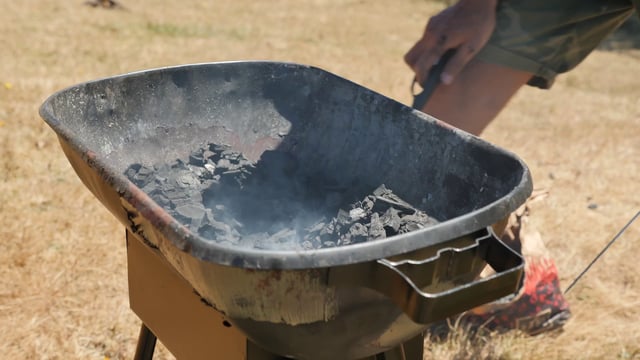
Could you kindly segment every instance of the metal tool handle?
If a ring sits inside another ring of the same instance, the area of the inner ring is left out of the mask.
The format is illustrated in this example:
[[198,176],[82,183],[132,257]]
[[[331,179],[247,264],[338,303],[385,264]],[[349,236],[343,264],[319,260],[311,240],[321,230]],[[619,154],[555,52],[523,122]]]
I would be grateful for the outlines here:
[[411,91],[414,98],[412,106],[415,109],[422,110],[435,90],[441,82],[440,77],[447,63],[455,53],[457,49],[449,49],[443,54],[439,60],[430,70],[426,80],[419,85],[424,89],[420,93],[416,93],[415,88],[418,82],[415,76],[411,85]]
[[[422,260],[404,260],[395,262],[384,259],[377,260],[379,266],[373,288],[389,297],[415,322],[425,324],[445,318],[514,293],[518,290],[524,270],[524,259],[502,242],[489,230],[488,235],[477,239],[476,244],[460,249],[447,248],[440,250],[436,256]],[[477,273],[470,270],[477,269],[477,261],[483,261],[490,265],[497,273],[485,278],[475,279]],[[447,284],[455,286],[438,292],[437,285]]]

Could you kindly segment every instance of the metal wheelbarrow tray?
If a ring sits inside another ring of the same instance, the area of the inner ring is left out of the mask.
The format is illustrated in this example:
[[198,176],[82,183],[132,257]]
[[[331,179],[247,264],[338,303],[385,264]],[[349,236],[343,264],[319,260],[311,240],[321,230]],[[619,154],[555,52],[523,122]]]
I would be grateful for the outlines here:
[[[515,155],[345,79],[313,67],[287,63],[251,61],[189,65],[138,72],[80,84],[54,94],[41,106],[40,114],[57,134],[66,156],[85,185],[130,231],[158,250],[204,300],[226,316],[254,342],[278,354],[306,358],[359,358],[383,351],[422,332],[428,324],[516,291],[522,272],[522,259],[496,239],[489,228],[523,203],[532,190],[529,169]],[[357,244],[318,249],[264,249],[220,243],[193,232],[124,176],[131,164],[154,165],[187,157],[194,149],[211,143],[224,144],[257,162],[265,152],[276,150],[290,154],[307,174],[360,197],[381,184],[438,220],[437,225],[384,239]],[[476,276],[488,262],[498,273],[480,280]]]

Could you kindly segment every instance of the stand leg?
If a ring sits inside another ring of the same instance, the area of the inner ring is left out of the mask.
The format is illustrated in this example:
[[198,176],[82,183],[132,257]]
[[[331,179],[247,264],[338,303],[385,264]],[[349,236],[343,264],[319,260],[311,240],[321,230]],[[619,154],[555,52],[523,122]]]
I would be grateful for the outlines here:
[[404,353],[406,360],[422,360],[424,355],[424,336],[425,335],[421,334],[402,344]]
[[377,354],[372,360],[423,360],[424,336],[421,334],[404,343],[397,346],[397,347],[380,354]]
[[147,326],[143,323],[141,327],[137,346],[135,355],[133,360],[152,360],[155,348],[156,342],[156,336],[149,330]]

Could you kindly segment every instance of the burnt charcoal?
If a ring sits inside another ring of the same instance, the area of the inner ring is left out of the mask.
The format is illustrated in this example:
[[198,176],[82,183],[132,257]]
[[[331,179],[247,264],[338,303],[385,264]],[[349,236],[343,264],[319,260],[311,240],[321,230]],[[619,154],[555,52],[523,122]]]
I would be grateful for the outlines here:
[[164,189],[163,193],[169,200],[174,201],[172,200],[187,199],[188,201],[188,192],[183,191],[173,186],[171,186]]
[[213,176],[215,173],[216,168],[214,164],[208,162],[204,164],[203,167],[212,177],[213,179]]
[[260,249],[269,249],[269,234],[265,232],[260,232],[258,233],[253,233],[245,235],[240,239],[239,244],[244,247],[248,247]]
[[392,207],[407,213],[415,213],[417,209],[397,196],[383,185],[382,185],[373,192],[376,202],[374,211],[379,212],[383,212]]
[[202,157],[205,161],[216,161],[218,160],[214,158],[217,156],[218,156],[216,152],[212,151],[207,149],[208,150],[202,150]]
[[192,152],[189,156],[189,164],[191,164],[197,166],[203,166],[206,162],[206,158],[205,158],[203,153],[199,151],[197,152]]
[[178,221],[203,238],[228,246],[252,247],[258,249],[310,250],[362,243],[421,229],[438,222],[399,197],[383,185],[354,202],[347,203],[345,196],[353,190],[334,181],[323,181],[322,175],[303,174],[296,158],[290,154],[279,151],[265,151],[259,161],[254,163],[238,152],[225,145],[209,144],[204,148],[193,151],[184,159],[177,159],[173,162],[148,166],[133,163],[124,174]]
[[[387,233],[385,229],[384,223],[377,213],[373,213],[371,216],[371,219],[368,231],[368,237],[372,239],[381,239],[386,237]],[[391,210],[393,209],[388,209]]]
[[190,171],[180,171],[180,172],[176,179],[177,186],[188,189],[196,187],[200,185],[200,181],[197,175]]
[[346,245],[384,238],[421,229],[438,222],[425,213],[415,208],[392,192],[382,184],[370,195],[366,196],[363,200],[353,203],[349,211],[339,209],[336,215],[320,232],[314,226],[314,235],[318,233],[323,245],[330,238],[339,238],[338,245]]
[[193,203],[194,201],[193,199],[186,197],[185,198],[181,198],[169,200],[169,202],[171,209],[174,209],[188,205]]
[[346,211],[347,210],[340,209],[335,219],[338,226],[339,225],[347,225],[351,223],[352,222],[352,218],[350,212]]
[[186,169],[187,167],[187,163],[181,159],[178,159],[174,162],[176,163],[171,164],[170,168],[175,170]]
[[135,183],[135,181],[133,181],[138,175],[139,172],[142,167],[142,165],[138,164],[134,164],[126,170],[125,175],[129,178]]
[[200,204],[194,203],[190,203],[175,208],[176,215],[177,214],[187,218],[199,219],[201,220],[205,217],[206,211],[204,207]]
[[399,215],[400,211],[394,208],[390,208],[381,216],[380,220],[384,229],[387,234],[397,234],[401,225],[402,221]]
[[142,188],[145,192],[149,194],[159,192],[163,191],[162,190],[155,181],[150,181],[152,182],[147,183],[142,186],[135,184],[138,186]]
[[349,217],[351,222],[353,222],[358,221],[367,217],[367,212],[364,208],[360,207],[353,207],[349,212]]
[[311,241],[307,240],[306,240],[301,243],[301,245],[303,250],[312,250],[318,248],[318,246],[315,246]]
[[129,177],[133,183],[137,186],[141,188],[154,181],[155,180],[154,173],[153,169],[141,166],[134,172],[130,174],[133,175]]
[[216,164],[216,168],[222,172],[234,169],[239,167],[234,166],[229,159],[224,158],[220,158]]
[[152,197],[155,202],[160,206],[164,208],[168,208],[172,207],[171,202],[168,198],[166,198],[161,192],[160,194],[154,195]]
[[369,232],[367,228],[364,224],[360,223],[354,223],[349,229],[347,235],[350,243],[358,243],[367,241],[369,236]]
[[281,243],[285,243],[289,242],[294,241],[296,240],[297,234],[295,230],[290,228],[283,228],[282,230],[278,231],[270,236],[271,239],[276,242]]
[[397,233],[406,233],[418,230],[430,225],[434,225],[438,222],[423,213],[415,213],[417,214],[407,215],[401,218],[402,222],[400,227]]
[[217,154],[219,154],[226,150],[230,149],[230,146],[223,144],[210,143],[208,147],[209,151],[211,151]]
[[198,230],[198,234],[208,239],[216,240],[214,241],[219,242],[228,242],[234,244],[238,243],[241,236],[237,231],[227,224],[216,220],[212,221],[210,220],[200,226]]
[[323,218],[323,220],[319,221],[306,229],[309,233],[310,234],[320,232],[326,225],[326,223]]

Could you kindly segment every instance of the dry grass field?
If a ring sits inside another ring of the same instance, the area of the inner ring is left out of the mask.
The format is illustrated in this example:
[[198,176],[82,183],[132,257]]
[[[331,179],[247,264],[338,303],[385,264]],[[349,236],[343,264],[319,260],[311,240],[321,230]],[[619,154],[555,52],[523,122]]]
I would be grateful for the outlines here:
[[[228,60],[263,59],[298,62],[318,66],[409,105],[411,98],[409,88],[412,75],[401,58],[420,34],[428,17],[444,5],[440,2],[419,0],[381,1],[365,0],[181,1],[123,1],[124,9],[110,10],[85,6],[82,1],[4,0],[0,14],[0,359],[121,359],[133,357],[139,322],[128,306],[124,229],[83,186],[60,151],[55,135],[38,116],[38,106],[54,91],[83,81],[161,66]],[[576,70],[560,78],[551,92],[524,88],[485,133],[485,138],[520,155],[532,170],[536,187],[549,189],[550,196],[535,207],[531,221],[538,227],[557,263],[564,288],[640,207],[640,50],[596,51]],[[640,359],[640,223],[633,225],[568,295],[574,315],[562,333],[527,337],[515,334],[490,336],[472,344],[459,335],[442,344],[427,344],[426,358],[445,359],[478,358],[521,359]],[[155,358],[172,358],[162,347]]]

